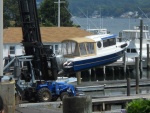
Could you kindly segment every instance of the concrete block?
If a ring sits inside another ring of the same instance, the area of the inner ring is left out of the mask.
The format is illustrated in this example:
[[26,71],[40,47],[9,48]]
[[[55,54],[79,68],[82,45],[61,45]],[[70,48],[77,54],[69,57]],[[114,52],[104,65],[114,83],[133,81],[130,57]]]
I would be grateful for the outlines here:
[[0,82],[0,94],[3,99],[4,103],[4,107],[5,113],[16,113],[14,112],[15,108],[15,81],[11,81],[13,82]]

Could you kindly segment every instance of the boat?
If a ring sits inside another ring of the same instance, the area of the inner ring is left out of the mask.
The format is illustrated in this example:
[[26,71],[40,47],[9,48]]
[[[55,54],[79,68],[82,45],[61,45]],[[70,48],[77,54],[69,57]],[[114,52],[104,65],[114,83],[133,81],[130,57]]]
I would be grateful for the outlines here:
[[104,90],[105,86],[105,84],[103,85],[90,86],[76,87],[77,90],[85,92],[96,91],[100,91]]
[[63,65],[63,70],[69,72],[75,72],[87,69],[93,68],[99,66],[103,66],[115,62],[123,56],[125,50],[128,45],[128,42],[117,42],[117,35],[111,34],[104,34],[102,35],[93,35],[80,38],[73,38],[67,39],[62,41],[62,58],[64,58],[65,59]]
[[102,29],[86,29],[86,31],[90,32],[95,35],[100,34],[108,34],[110,32],[106,29],[104,28]]
[[[134,29],[130,30],[132,29],[122,30],[121,35],[121,40],[124,41],[130,40],[129,46],[127,48],[127,57],[133,58],[138,57],[139,57],[140,53],[140,31],[139,27],[134,27]],[[149,31],[147,26],[144,26],[143,32],[143,36],[142,43],[143,41],[142,46],[142,54],[143,68],[147,67],[147,44],[150,44],[150,38]]]
[[77,78],[75,77],[57,77],[56,83],[57,82],[63,82],[70,83],[77,82]]

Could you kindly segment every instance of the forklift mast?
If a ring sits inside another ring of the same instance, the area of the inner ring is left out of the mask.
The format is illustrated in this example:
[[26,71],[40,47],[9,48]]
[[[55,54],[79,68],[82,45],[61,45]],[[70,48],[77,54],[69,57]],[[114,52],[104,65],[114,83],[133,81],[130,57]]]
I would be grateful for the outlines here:
[[34,75],[35,75],[37,79],[44,80],[56,80],[57,78],[57,70],[58,72],[56,58],[54,55],[52,50],[44,48],[41,37],[40,29],[39,24],[37,10],[36,4],[36,0],[18,0],[18,2],[20,13],[21,20],[22,26],[23,39],[22,41],[25,51],[25,55],[33,55],[32,66],[29,64],[27,64],[27,67],[30,73],[32,68],[34,69]]

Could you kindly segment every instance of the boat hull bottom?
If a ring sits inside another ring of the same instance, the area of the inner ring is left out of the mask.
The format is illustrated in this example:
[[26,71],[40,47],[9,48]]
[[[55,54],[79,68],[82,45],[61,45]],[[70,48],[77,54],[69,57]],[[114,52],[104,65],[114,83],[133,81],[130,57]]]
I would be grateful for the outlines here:
[[79,71],[88,69],[101,66],[104,66],[115,62],[123,56],[124,52],[124,50],[121,51],[117,53],[112,54],[101,57],[97,57],[92,59],[81,60],[74,62],[73,61],[73,66],[71,67],[65,67],[64,70],[66,72],[77,72]]

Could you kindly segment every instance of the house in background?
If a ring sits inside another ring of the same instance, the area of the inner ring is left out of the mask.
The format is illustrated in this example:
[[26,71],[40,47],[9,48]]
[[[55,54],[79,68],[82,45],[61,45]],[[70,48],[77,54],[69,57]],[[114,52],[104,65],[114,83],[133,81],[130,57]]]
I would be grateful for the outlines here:
[[[55,55],[56,53],[56,55],[60,54],[61,48],[61,41],[68,38],[82,37],[92,35],[91,33],[84,30],[79,29],[81,28],[71,27],[40,27],[42,41],[44,46],[46,46],[48,48],[52,48]],[[6,29],[4,29],[3,52],[3,58],[10,56],[12,57],[22,55],[26,54],[24,52],[24,48],[21,42],[22,42],[23,39],[22,34],[22,28],[20,27],[10,27]]]

